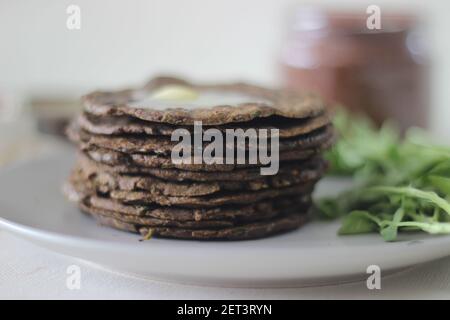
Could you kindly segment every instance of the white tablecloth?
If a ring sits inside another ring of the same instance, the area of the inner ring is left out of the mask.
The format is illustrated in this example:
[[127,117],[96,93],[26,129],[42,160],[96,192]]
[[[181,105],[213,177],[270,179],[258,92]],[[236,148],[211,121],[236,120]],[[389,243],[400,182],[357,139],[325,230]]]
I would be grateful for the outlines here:
[[[0,298],[51,299],[164,299],[295,299],[324,298],[328,299],[347,298],[450,298],[450,257],[445,259],[425,264],[390,276],[382,277],[381,290],[368,290],[365,282],[322,287],[279,289],[248,289],[201,287],[159,282],[122,275],[43,249],[0,230]],[[44,153],[50,153],[59,146],[57,142],[37,136],[28,126],[22,127],[11,123],[9,128],[2,127],[7,135],[0,135],[0,164],[11,162],[13,158],[22,158]],[[81,290],[69,290],[66,284],[68,267],[74,264],[80,266],[81,282]]]
[[[204,287],[174,284],[136,278],[105,270],[70,257],[63,256],[36,246],[0,230],[0,298],[5,299],[15,298],[36,299],[312,299],[316,298],[335,299],[344,299],[417,298],[450,299],[450,257],[423,265],[382,278],[380,290],[367,290],[365,282],[331,286],[303,288],[275,289],[253,289]],[[67,274],[67,268],[72,265],[80,266],[80,290],[71,290],[66,286]]]

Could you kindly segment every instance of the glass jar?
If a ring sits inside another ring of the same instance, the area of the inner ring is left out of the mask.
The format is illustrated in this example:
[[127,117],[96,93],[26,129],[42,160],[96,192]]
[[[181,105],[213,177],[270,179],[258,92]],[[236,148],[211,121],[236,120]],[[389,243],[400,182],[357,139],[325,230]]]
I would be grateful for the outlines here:
[[301,9],[297,11],[282,53],[282,63],[284,84],[291,89],[317,92],[333,104],[340,104],[354,111],[363,111],[379,124],[389,118],[393,118],[404,129],[410,126],[418,126],[427,127],[428,115],[425,60],[422,39],[416,29],[417,19],[409,15],[387,16],[382,14],[380,30],[369,30],[366,26],[367,15],[363,14],[327,12],[316,9]]

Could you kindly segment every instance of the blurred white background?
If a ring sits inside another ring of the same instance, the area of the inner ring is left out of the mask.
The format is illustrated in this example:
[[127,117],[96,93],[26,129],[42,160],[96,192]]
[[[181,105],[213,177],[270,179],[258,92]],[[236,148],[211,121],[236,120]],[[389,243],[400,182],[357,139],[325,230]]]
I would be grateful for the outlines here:
[[[41,93],[58,95],[62,93],[77,96],[92,89],[114,87],[140,83],[156,73],[175,73],[202,80],[242,79],[265,84],[277,84],[279,77],[278,57],[286,33],[290,14],[296,5],[312,3],[334,8],[351,8],[364,13],[369,4],[379,5],[382,10],[403,9],[420,11],[429,20],[428,29],[433,66],[432,75],[432,127],[435,133],[450,136],[450,127],[447,123],[450,118],[450,109],[446,106],[450,99],[450,61],[448,57],[450,50],[450,2],[444,0],[416,1],[355,1],[245,0],[138,0],[123,1],[77,0],[37,0],[33,1],[17,0],[0,0],[0,92],[3,100],[7,100],[19,107],[25,95]],[[66,28],[67,8],[71,3],[81,7],[81,30],[70,30]]]

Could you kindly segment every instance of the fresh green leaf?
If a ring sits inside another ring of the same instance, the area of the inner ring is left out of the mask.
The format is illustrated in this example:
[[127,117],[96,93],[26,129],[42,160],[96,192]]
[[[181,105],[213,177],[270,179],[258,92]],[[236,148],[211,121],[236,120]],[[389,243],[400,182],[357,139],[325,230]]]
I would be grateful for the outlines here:
[[438,196],[435,192],[429,191],[424,191],[411,187],[400,187],[380,186],[372,187],[367,190],[374,192],[378,192],[388,194],[395,194],[421,199],[429,202],[439,207],[449,214],[450,214],[450,203],[444,199]]
[[400,208],[398,208],[393,217],[393,220],[386,227],[381,229],[380,233],[385,241],[394,241],[397,237],[398,228],[404,216],[404,210],[401,206]]
[[364,233],[375,232],[379,229],[379,225],[380,221],[376,217],[372,215],[368,212],[359,210],[360,211],[353,211],[348,215],[344,218],[340,230],[339,228],[338,234],[343,235],[359,234]]
[[429,175],[427,178],[430,184],[431,185],[437,189],[442,193],[446,194],[450,194],[450,178],[434,175]]
[[386,241],[393,241],[397,238],[398,232],[416,230],[432,233],[450,233],[450,147],[436,145],[430,142],[430,137],[422,130],[415,128],[408,131],[403,139],[393,123],[385,123],[379,130],[366,118],[360,116],[354,117],[340,110],[333,121],[339,135],[339,139],[335,146],[325,155],[331,166],[330,174],[341,175],[351,175],[356,183],[354,188],[341,194],[337,197],[319,200],[316,205],[321,217],[331,218],[344,217],[339,234],[354,234],[378,231]]

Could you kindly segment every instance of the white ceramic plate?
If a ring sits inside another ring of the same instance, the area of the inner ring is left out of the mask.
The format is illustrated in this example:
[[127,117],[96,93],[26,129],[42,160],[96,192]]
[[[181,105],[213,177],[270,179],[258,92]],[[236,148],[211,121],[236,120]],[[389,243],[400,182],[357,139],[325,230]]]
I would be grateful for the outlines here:
[[[313,222],[297,231],[265,239],[235,242],[208,242],[155,239],[139,242],[140,236],[97,225],[93,219],[81,213],[71,204],[66,201],[61,192],[61,184],[68,174],[73,161],[72,152],[66,152],[59,155],[23,164],[0,172],[0,227],[37,244],[61,253],[86,260],[118,271],[156,279],[199,284],[229,286],[295,286],[355,280],[365,277],[367,266],[374,264],[380,266],[382,272],[388,272],[445,256],[450,254],[450,237],[433,237],[417,233],[396,243],[385,243],[376,235],[337,237],[336,232],[339,226],[339,222]],[[319,187],[319,192],[336,192],[343,188],[342,181],[324,180]]]

